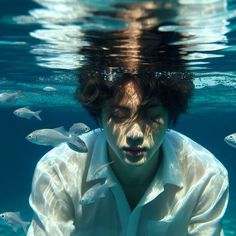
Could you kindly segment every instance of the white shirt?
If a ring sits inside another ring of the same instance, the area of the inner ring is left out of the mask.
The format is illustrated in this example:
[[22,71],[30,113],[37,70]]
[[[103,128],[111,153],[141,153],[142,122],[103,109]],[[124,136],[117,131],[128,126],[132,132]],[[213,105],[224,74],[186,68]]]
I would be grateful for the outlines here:
[[[45,235],[52,236],[127,236],[182,236],[186,235],[203,236],[213,236],[224,235],[221,226],[221,221],[228,202],[228,178],[226,169],[210,152],[184,135],[172,130],[167,131],[163,144],[163,160],[158,171],[137,206],[131,211],[129,204],[120,184],[109,166],[102,171],[98,171],[96,176],[93,175],[98,167],[108,162],[107,153],[107,143],[103,131],[95,130],[81,136],[88,148],[88,153],[77,153],[70,149],[67,144],[63,144],[49,151],[38,163],[34,174],[31,193],[29,202],[35,214],[27,234],[29,236],[41,236]],[[103,183],[108,176],[116,185],[109,188],[104,197],[98,198],[93,202],[87,205],[82,205],[80,200],[84,193],[96,183]]]

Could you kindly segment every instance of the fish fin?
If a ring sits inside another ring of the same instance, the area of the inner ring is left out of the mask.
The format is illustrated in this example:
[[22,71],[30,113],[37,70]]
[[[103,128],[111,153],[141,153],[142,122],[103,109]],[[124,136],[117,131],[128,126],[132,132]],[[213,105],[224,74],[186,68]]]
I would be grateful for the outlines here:
[[24,222],[26,221],[22,222],[22,227],[24,232],[26,233],[27,231],[27,226],[30,225],[31,222]]
[[34,114],[35,118],[36,118],[41,121],[42,121],[41,117],[38,115],[43,111],[41,110],[34,112]]
[[18,225],[12,225],[12,228],[15,233],[17,233],[18,229]]
[[68,136],[69,135],[67,131],[65,130],[64,126],[61,126],[53,129],[61,133],[66,136]]

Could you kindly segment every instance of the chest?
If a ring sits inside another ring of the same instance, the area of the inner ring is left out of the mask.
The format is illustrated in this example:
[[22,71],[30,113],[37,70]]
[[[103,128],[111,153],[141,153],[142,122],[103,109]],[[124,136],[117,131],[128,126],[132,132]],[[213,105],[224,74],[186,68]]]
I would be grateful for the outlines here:
[[[144,187],[134,188],[123,188],[115,188],[107,193],[105,198],[97,199],[94,203],[83,206],[79,211],[78,217],[75,222],[78,234],[79,235],[93,236],[94,234],[100,236],[106,235],[121,236],[138,236],[145,235],[149,236],[160,235],[166,236],[171,235],[173,236],[186,235],[187,230],[187,226],[192,209],[189,201],[183,201],[180,205],[175,197],[177,195],[172,191],[163,191],[159,196],[148,203],[137,208],[135,207],[144,195],[146,190]],[[131,210],[131,212],[128,206],[129,203]],[[185,197],[182,195],[181,199]]]
[[135,208],[145,193],[145,192],[147,188],[147,186],[137,186],[133,187],[127,186],[122,188],[124,192],[131,209],[132,211]]

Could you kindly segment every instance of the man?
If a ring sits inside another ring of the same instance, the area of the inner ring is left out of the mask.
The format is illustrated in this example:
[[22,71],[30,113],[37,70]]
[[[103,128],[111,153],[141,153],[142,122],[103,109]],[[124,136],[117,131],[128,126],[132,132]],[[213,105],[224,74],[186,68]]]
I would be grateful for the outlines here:
[[[228,183],[227,172],[220,162],[208,151],[201,146],[185,136],[168,128],[173,126],[182,112],[186,111],[189,100],[192,94],[193,86],[191,75],[184,73],[158,73],[147,80],[130,73],[123,73],[121,77],[111,82],[98,77],[90,80],[81,79],[78,97],[80,101],[96,119],[100,125],[101,129],[85,134],[81,136],[89,150],[86,154],[73,152],[66,144],[54,149],[45,155],[38,164],[35,172],[30,199],[30,203],[35,214],[27,235],[128,235],[165,235],[169,236],[198,235],[223,235],[221,220],[226,208],[228,197]],[[90,189],[97,189],[91,194],[86,194]],[[95,188],[94,186],[103,186],[103,188]],[[111,184],[106,184],[108,179]]]
[[172,130],[180,115],[186,111],[194,89],[192,75],[185,72],[185,62],[181,57],[187,53],[182,50],[182,44],[175,44],[183,37],[177,33],[165,32],[158,32],[156,24],[163,21],[154,18],[156,11],[151,10],[153,6],[143,4],[128,5],[127,10],[122,10],[119,14],[119,20],[125,19],[127,28],[115,32],[99,31],[86,32],[91,45],[80,50],[88,60],[87,66],[79,69],[79,82],[77,97],[79,101],[95,119],[100,128],[80,136],[87,145],[88,153],[79,153],[72,150],[65,144],[59,146],[50,151],[39,161],[34,174],[30,204],[35,213],[27,236],[75,236],[145,236],[185,236],[223,236],[221,221],[228,203],[228,179],[226,169],[210,152],[184,135]]

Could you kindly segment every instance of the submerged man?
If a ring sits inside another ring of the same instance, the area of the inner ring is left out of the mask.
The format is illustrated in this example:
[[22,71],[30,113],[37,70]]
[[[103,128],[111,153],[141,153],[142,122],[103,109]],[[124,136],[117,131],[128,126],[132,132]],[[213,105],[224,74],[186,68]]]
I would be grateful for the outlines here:
[[46,154],[39,162],[35,171],[30,199],[30,204],[35,213],[27,235],[44,235],[57,236],[62,235],[131,236],[142,235],[178,236],[191,235],[212,236],[223,235],[221,223],[228,201],[228,182],[227,171],[219,161],[207,150],[187,137],[171,129],[175,125],[179,115],[187,110],[188,103],[194,88],[191,75],[181,73],[161,73],[157,76],[146,78],[130,73],[124,73],[114,81],[105,80],[99,76],[91,79],[80,79],[80,86],[78,92],[78,99],[97,121],[101,129],[87,133],[81,136],[88,148],[88,153],[77,153],[71,150],[66,144],[58,146]]

